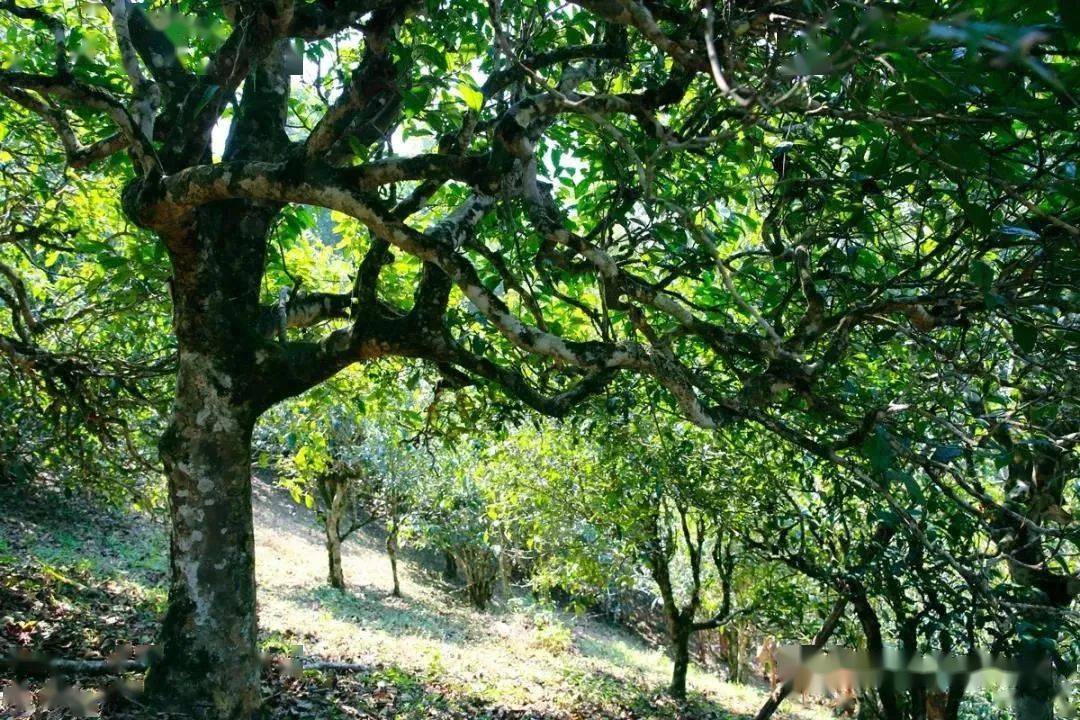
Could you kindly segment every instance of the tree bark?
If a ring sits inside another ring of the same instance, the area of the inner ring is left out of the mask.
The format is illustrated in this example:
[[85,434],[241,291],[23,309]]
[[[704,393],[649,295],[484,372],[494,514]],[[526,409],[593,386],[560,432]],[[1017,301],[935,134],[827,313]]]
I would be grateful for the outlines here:
[[326,545],[328,556],[328,581],[331,587],[338,589],[345,589],[345,582],[343,574],[341,554],[341,540],[335,525],[328,522],[326,526]]
[[397,560],[398,538],[398,529],[396,524],[394,524],[387,535],[386,546],[391,565],[393,586],[392,593],[393,597],[401,597],[401,593],[398,572]]
[[345,483],[331,479],[330,484],[330,503],[326,513],[325,531],[329,570],[328,575],[328,581],[331,587],[338,589],[345,589],[345,582],[343,574],[341,554],[342,539],[340,530],[346,489]]
[[217,368],[214,358],[198,353],[181,351],[176,400],[172,417],[159,447],[168,480],[171,522],[169,602],[160,637],[163,659],[149,670],[146,689],[164,705],[196,717],[217,718],[249,717],[259,705],[259,662],[257,639],[253,525],[251,509],[250,446],[254,415],[230,400],[228,390],[234,380]]
[[863,630],[867,645],[867,653],[873,666],[881,669],[880,678],[877,688],[877,693],[883,715],[886,720],[901,720],[902,716],[897,697],[894,673],[884,668],[884,645],[880,623],[876,612],[870,602],[867,593],[859,581],[849,581],[849,596],[858,619]]
[[669,690],[670,695],[675,699],[682,700],[686,698],[687,688],[687,674],[690,661],[689,643],[692,632],[692,619],[681,618],[671,621],[671,649],[673,661],[673,670],[671,684]]
[[466,593],[473,607],[480,611],[486,610],[493,597],[498,570],[498,562],[489,548],[472,544],[463,544],[458,547],[456,559],[463,572],[466,583]]
[[171,527],[170,548],[171,577],[168,606],[159,638],[163,659],[152,666],[146,681],[147,698],[157,708],[181,710],[188,717],[221,719],[250,718],[260,705],[253,525],[251,506],[251,434],[257,417],[269,404],[266,393],[271,380],[263,374],[260,358],[266,358],[265,343],[255,335],[266,234],[277,208],[243,203],[225,203],[201,208],[186,234],[168,238],[174,271],[172,286],[175,330],[179,348],[176,393],[169,424],[158,446],[168,483]]

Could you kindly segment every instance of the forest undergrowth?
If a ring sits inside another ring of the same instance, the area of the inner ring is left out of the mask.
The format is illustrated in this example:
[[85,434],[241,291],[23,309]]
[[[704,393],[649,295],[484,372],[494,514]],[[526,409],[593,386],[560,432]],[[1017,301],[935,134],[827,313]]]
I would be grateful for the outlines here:
[[[403,598],[393,598],[388,564],[377,531],[360,532],[346,543],[342,556],[350,586],[343,592],[326,586],[324,554],[315,521],[276,487],[256,481],[255,519],[262,647],[271,661],[262,676],[267,717],[278,718],[678,718],[695,719],[738,717],[754,713],[765,694],[755,687],[724,682],[717,673],[692,668],[689,700],[679,704],[664,694],[670,662],[662,652],[627,630],[604,621],[538,603],[526,594],[513,591],[487,613],[470,609],[461,587],[443,580],[431,559],[420,553],[404,553],[401,571]],[[165,606],[167,573],[165,524],[152,516],[102,508],[87,498],[41,489],[31,494],[0,492],[0,655],[29,652],[65,659],[105,659],[121,648],[151,643]],[[63,714],[125,718],[146,715],[138,700],[138,674],[126,677],[67,677],[68,687],[38,680],[23,680],[21,698],[5,676],[7,716],[25,716],[51,702]],[[317,671],[289,672],[281,659],[299,656],[313,660],[349,662],[366,668],[356,672]],[[819,718],[829,716],[825,707],[794,704],[780,717]],[[25,713],[12,706],[23,700]]]

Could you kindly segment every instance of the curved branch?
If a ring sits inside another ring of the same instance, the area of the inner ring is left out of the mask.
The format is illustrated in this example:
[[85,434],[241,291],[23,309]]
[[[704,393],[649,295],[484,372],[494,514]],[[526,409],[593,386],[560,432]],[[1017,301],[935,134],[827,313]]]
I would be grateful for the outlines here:
[[122,150],[127,147],[128,142],[124,135],[117,133],[101,139],[87,146],[80,141],[62,109],[51,106],[32,94],[15,87],[0,86],[0,94],[4,95],[25,109],[39,116],[51,126],[59,138],[64,149],[68,164],[74,168],[82,168]]
[[13,93],[32,91],[44,96],[68,100],[94,110],[105,112],[116,123],[128,144],[137,163],[144,173],[155,170],[160,167],[156,151],[148,137],[122,101],[105,89],[65,76],[48,76],[0,69],[0,91],[9,96]]
[[66,46],[67,32],[65,25],[58,19],[37,8],[29,8],[20,6],[13,0],[0,0],[0,11],[4,11],[22,19],[37,21],[47,26],[53,33],[55,48],[56,75],[67,75],[70,70]]

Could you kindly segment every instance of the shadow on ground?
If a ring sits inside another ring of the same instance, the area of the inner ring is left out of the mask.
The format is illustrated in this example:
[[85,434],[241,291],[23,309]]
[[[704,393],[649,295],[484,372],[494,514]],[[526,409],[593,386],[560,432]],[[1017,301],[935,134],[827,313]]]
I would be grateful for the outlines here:
[[[369,663],[370,671],[355,673],[308,672],[296,679],[269,669],[263,678],[268,718],[402,718],[577,720],[587,718],[695,720],[736,717],[727,708],[749,709],[731,696],[693,694],[688,704],[676,704],[662,694],[663,679],[669,668],[668,661],[623,631],[570,619],[565,643],[556,648],[538,642],[533,608],[515,605],[490,613],[474,613],[438,576],[438,559],[410,552],[403,564],[404,599],[391,597],[382,539],[377,532],[360,533],[346,545],[348,591],[327,588],[321,535],[309,514],[267,483],[255,482],[255,510],[264,648],[285,652],[302,643],[329,658],[352,657]],[[43,488],[15,493],[0,487],[0,653],[22,649],[65,658],[99,658],[121,644],[151,641],[164,604],[167,534],[162,523],[145,515],[101,508],[84,496],[69,497]],[[137,718],[137,705],[114,697],[101,711],[104,718]],[[111,679],[71,677],[85,688],[105,688]],[[29,683],[28,689],[40,692],[42,684]]]
[[269,715],[274,718],[368,717],[401,720],[441,719],[514,720],[579,720],[616,717],[620,720],[713,720],[743,717],[730,714],[718,706],[693,698],[682,704],[621,684],[620,691],[625,701],[616,708],[596,706],[586,702],[571,710],[507,707],[442,686],[436,681],[394,666],[377,668],[369,673],[346,675],[323,673],[307,673],[305,677],[297,679],[269,677],[269,688],[277,684],[289,691],[276,696],[283,701],[272,699],[268,705]]
[[427,598],[392,598],[380,589],[355,587],[348,590],[339,590],[328,587],[301,588],[282,597],[289,601],[308,604],[316,603],[335,618],[355,625],[359,628],[372,629],[396,635],[406,634],[451,643],[462,644],[479,639],[475,624],[464,621],[460,614],[445,612],[445,607],[429,602]]

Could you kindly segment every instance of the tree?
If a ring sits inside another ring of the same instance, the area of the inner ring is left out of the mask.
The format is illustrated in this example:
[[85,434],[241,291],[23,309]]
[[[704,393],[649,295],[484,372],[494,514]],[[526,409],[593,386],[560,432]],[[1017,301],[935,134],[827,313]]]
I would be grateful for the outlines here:
[[[684,435],[657,432],[646,435],[638,429],[622,442],[606,443],[601,451],[603,472],[613,476],[607,484],[615,494],[608,497],[604,514],[593,515],[589,520],[598,527],[615,521],[616,527],[608,526],[608,532],[616,531],[620,540],[635,547],[659,592],[665,617],[673,669],[669,692],[678,700],[686,697],[691,637],[695,632],[723,628],[748,609],[733,607],[734,540],[724,523],[724,486],[706,487],[704,449]],[[720,603],[708,617],[703,617],[706,563],[711,560]],[[687,571],[680,584],[674,576],[674,559],[681,553]],[[614,504],[621,506],[630,515],[609,512]]]
[[[146,688],[163,703],[220,717],[248,715],[259,703],[249,470],[252,428],[263,411],[354,364],[389,356],[427,360],[442,371],[447,387],[492,383],[536,410],[557,415],[630,373],[647,379],[657,402],[716,432],[748,422],[849,471],[863,490],[891,506],[894,499],[873,473],[887,455],[908,467],[926,467],[923,445],[902,443],[926,425],[980,428],[982,410],[963,403],[979,387],[1012,427],[1024,393],[1046,394],[1060,371],[1039,361],[1053,356],[1075,364],[1076,190],[1075,16],[1066,4],[964,1],[867,6],[821,0],[773,10],[757,3],[717,8],[633,0],[579,0],[569,5],[401,4],[367,0],[238,0],[219,7],[183,0],[160,9],[123,0],[26,5],[4,0],[0,7],[6,40],[0,84],[15,133],[38,141],[53,132],[73,171],[91,165],[125,187],[118,200],[145,247],[162,247],[169,260],[177,361],[176,398],[159,446],[169,485],[172,580],[161,640],[165,659],[150,672]],[[337,212],[344,256],[358,258],[351,278],[319,276],[319,289],[267,284],[284,266],[277,240],[295,240],[299,205]],[[1031,594],[1050,583],[1063,594],[1035,602],[1039,618],[1069,606],[1080,592],[1058,566],[1041,570]],[[1048,484],[1071,464],[1076,436],[1043,422],[1031,432],[1057,458]],[[299,40],[318,71],[291,88]],[[1050,697],[1042,686],[1024,704],[1024,717],[1046,717]],[[1075,417],[1075,374],[1064,367],[1062,416]],[[962,470],[934,460],[936,479],[965,488]],[[992,496],[984,513],[1019,514]],[[904,530],[936,547],[902,511]],[[1020,369],[1009,378],[995,372],[1003,356]],[[62,368],[37,362],[30,372],[53,376]],[[0,348],[9,358],[27,354],[9,342]],[[1075,546],[1075,531],[1061,530],[1061,541]]]
[[[966,664],[953,668],[942,693],[936,687],[944,675],[883,671],[879,685],[868,696],[886,718],[927,718],[933,705],[938,717],[957,718],[970,673],[982,668],[976,660],[980,648],[1008,656],[1021,656],[1038,631],[1034,626],[1017,632],[1017,617],[1007,601],[1017,574],[1001,572],[1000,561],[987,551],[996,533],[985,517],[956,501],[947,485],[937,493],[925,488],[930,477],[881,468],[904,513],[914,519],[918,533],[934,535],[933,546],[906,532],[901,514],[861,496],[853,479],[829,466],[822,466],[764,441],[737,472],[755,477],[760,489],[748,493],[750,521],[736,525],[741,543],[761,562],[780,562],[851,607],[859,628],[856,640],[880,667],[886,646],[895,646],[906,664],[917,656],[939,652],[967,658]],[[1076,652],[1069,629],[1053,644],[1062,661],[1058,672],[1071,674],[1069,657]],[[1053,673],[1031,673],[1026,682],[1053,682]],[[1022,683],[1015,698],[1018,705],[1024,702]],[[1068,617],[1047,614],[1070,626]]]
[[663,615],[664,629],[674,668],[669,691],[675,698],[685,698],[692,634],[725,627],[750,610],[749,606],[736,607],[736,540],[727,524],[735,485],[724,482],[711,483],[710,465],[716,460],[701,434],[677,423],[661,428],[640,416],[627,423],[598,420],[588,433],[561,433],[552,425],[519,429],[507,436],[486,459],[475,461],[476,470],[495,483],[497,500],[488,511],[502,524],[516,529],[517,543],[531,549],[533,587],[542,590],[557,588],[576,600],[600,598],[605,588],[638,585],[643,576],[649,579]]
[[402,434],[401,430],[385,423],[368,422],[363,447],[365,454],[364,481],[359,491],[359,505],[367,516],[383,522],[386,535],[385,547],[391,564],[392,578],[392,595],[401,597],[397,559],[402,533],[413,514],[418,512],[419,487],[427,480],[431,470],[430,459],[426,463],[421,451],[411,445],[411,441]]
[[352,376],[327,386],[324,392],[282,406],[264,425],[260,444],[263,449],[263,463],[268,465],[273,454],[281,484],[290,491],[295,501],[313,510],[325,533],[329,567],[328,582],[334,588],[345,589],[341,552],[342,544],[352,534],[376,521],[385,525],[386,547],[391,566],[394,596],[401,596],[396,557],[402,533],[415,509],[420,486],[429,470],[428,463],[399,426],[381,409],[388,403],[409,404],[405,393],[389,392],[389,397],[378,399],[369,394],[369,403],[357,403],[356,394],[371,390],[370,379]]
[[164,254],[118,231],[119,207],[99,205],[103,193],[120,192],[121,179],[103,172],[84,178],[64,172],[64,156],[53,151],[48,140],[27,133],[34,120],[0,103],[0,168],[0,316],[0,483],[47,483],[69,490],[90,488],[111,501],[133,500],[149,509],[161,502],[154,480],[159,473],[152,454],[175,361],[167,331],[168,310],[163,281],[167,274]]
[[289,435],[294,447],[279,457],[276,465],[283,486],[289,490],[295,501],[312,509],[324,530],[328,561],[328,581],[332,588],[342,589],[346,587],[342,566],[341,545],[348,537],[374,520],[374,516],[362,514],[361,495],[369,490],[363,486],[369,482],[363,455],[365,436],[356,415],[342,412],[340,407],[332,406],[329,411],[305,417],[303,421],[293,423]]
[[502,565],[501,560],[508,550],[500,541],[500,520],[493,510],[494,498],[501,490],[498,486],[487,481],[479,463],[480,454],[475,447],[450,447],[448,442],[442,449],[436,469],[416,495],[418,534],[424,543],[444,554],[447,568],[452,567],[447,558],[452,558],[452,566],[465,580],[465,593],[471,605],[479,611],[486,610],[495,595]]

